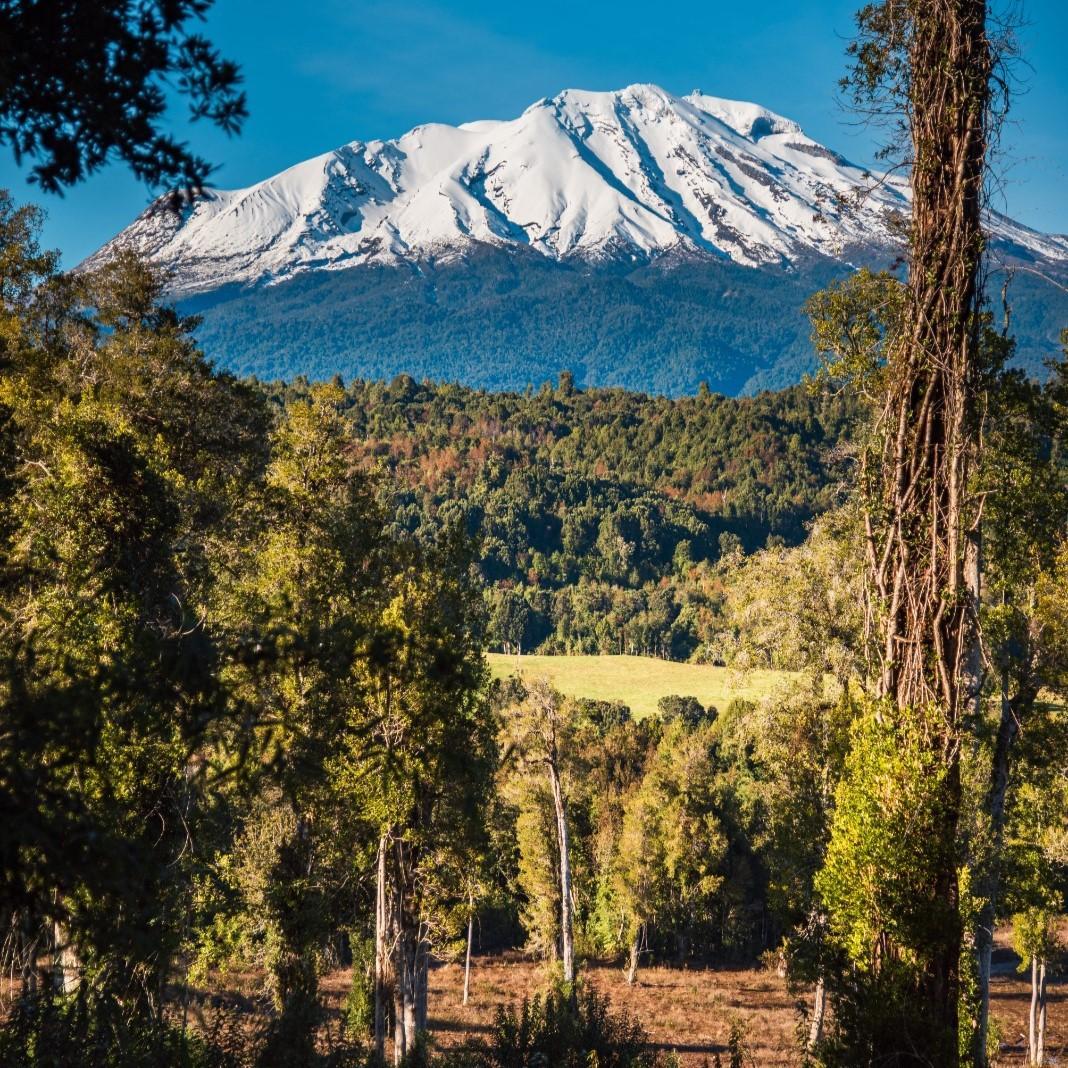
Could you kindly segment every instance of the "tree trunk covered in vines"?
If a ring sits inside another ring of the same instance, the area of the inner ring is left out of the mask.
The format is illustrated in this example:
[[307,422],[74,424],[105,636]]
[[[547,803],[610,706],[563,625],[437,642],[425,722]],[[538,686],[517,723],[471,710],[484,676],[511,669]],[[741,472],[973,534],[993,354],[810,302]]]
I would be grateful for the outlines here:
[[962,931],[958,892],[958,826],[960,814],[962,718],[977,697],[980,673],[978,635],[979,509],[968,488],[979,444],[977,392],[983,239],[981,220],[989,133],[991,61],[984,0],[889,0],[880,7],[886,49],[897,49],[903,60],[902,93],[912,150],[911,179],[913,197],[905,327],[889,353],[886,396],[879,423],[882,454],[871,475],[874,492],[868,515],[868,550],[875,628],[881,647],[880,692],[905,715],[923,717],[929,743],[945,770],[931,841],[932,942],[923,967],[921,995],[932,1025],[940,1031],[949,1051],[957,1036]]

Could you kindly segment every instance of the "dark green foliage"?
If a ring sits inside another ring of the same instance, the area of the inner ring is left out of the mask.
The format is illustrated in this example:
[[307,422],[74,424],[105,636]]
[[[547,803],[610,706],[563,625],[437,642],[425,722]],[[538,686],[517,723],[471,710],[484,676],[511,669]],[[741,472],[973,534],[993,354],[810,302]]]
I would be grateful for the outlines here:
[[85,991],[68,998],[46,991],[37,997],[18,1001],[0,1032],[0,1062],[7,1068],[73,1068],[84,1065],[111,1068],[245,1068],[248,1052],[255,1041],[248,1026],[228,1017],[216,1016],[206,1033],[194,1034],[165,1021],[129,1012],[118,999],[110,996],[99,997]]
[[[432,542],[443,528],[456,524],[479,540],[479,572],[487,588],[490,646],[516,652],[638,652],[687,660],[706,637],[709,598],[699,568],[740,547],[756,549],[772,534],[799,542],[809,519],[834,504],[841,470],[833,452],[850,424],[853,406],[797,388],[737,401],[707,392],[676,400],[614,390],[577,390],[570,386],[523,394],[492,394],[453,385],[418,384],[407,375],[387,383],[355,381],[346,388],[344,405],[354,453],[365,467],[386,472],[393,536]],[[269,387],[277,404],[291,405],[307,393],[306,382]]]
[[728,1068],[746,1068],[754,1064],[746,1039],[746,1031],[743,1025],[734,1020],[730,1026],[727,1045],[728,1059]]
[[935,1014],[924,1012],[925,962],[937,949],[940,939],[961,920],[936,897],[934,877],[943,845],[940,821],[946,772],[924,742],[931,728],[915,714],[909,717],[885,706],[867,709],[854,723],[850,750],[836,795],[834,823],[822,869],[816,877],[816,889],[829,915],[831,941],[841,955],[842,966],[828,971],[836,1009],[836,1031],[830,1047],[845,1053],[829,1055],[829,1064],[879,1064],[906,1065],[950,1062],[958,1036],[949,1033]]
[[[188,338],[188,323],[157,304],[159,286],[142,266],[126,258],[76,287],[51,277],[20,301],[9,288],[0,313],[8,371],[1,383],[19,458],[10,503],[15,534],[3,600],[0,756],[0,885],[5,923],[18,920],[23,939],[13,952],[32,985],[33,948],[41,937],[75,949],[85,975],[99,997],[121,998],[127,1017],[151,1020],[181,935],[178,920],[196,861],[188,843],[199,826],[203,763],[191,754],[210,746],[231,710],[220,684],[221,648],[196,615],[205,593],[208,547],[225,537],[235,499],[263,460],[256,439],[268,415],[260,397],[227,376],[214,376]],[[78,300],[93,304],[92,317],[79,312]]]
[[578,721],[584,726],[588,726],[599,735],[603,736],[614,730],[624,729],[632,722],[631,709],[623,703],[583,698],[575,700],[575,707]]
[[152,185],[171,183],[194,189],[201,187],[211,168],[160,127],[169,91],[187,97],[192,119],[205,118],[229,133],[238,130],[247,112],[236,65],[220,56],[204,37],[189,30],[210,8],[212,0],[64,0],[57,2],[2,0],[0,7],[0,41],[4,41],[4,57],[0,67],[0,142],[10,145],[20,163],[24,156],[37,161],[31,177],[50,193],[74,185],[116,157],[130,167],[134,175]]
[[[701,259],[591,267],[553,262],[531,252],[483,249],[457,262],[441,265],[370,267],[312,273],[264,288],[226,287],[186,301],[184,307],[205,317],[199,340],[227,368],[266,379],[303,375],[324,381],[332,376],[388,378],[404,371],[417,379],[452,380],[483,388],[517,390],[568,369],[577,386],[615,386],[673,396],[696,393],[703,382],[726,394],[754,393],[795,383],[817,366],[802,308],[809,295],[852,270],[845,261],[812,257],[791,268],[754,269],[725,261]],[[1021,364],[1040,374],[1043,360],[1057,352],[1057,334],[1068,312],[1068,297],[1039,276],[1019,272],[1010,286]],[[889,267],[889,253],[872,266]]]
[[592,268],[555,262],[531,252],[485,249],[452,264],[361,268],[313,273],[265,288],[227,287],[185,302],[184,307],[205,317],[200,341],[229,368],[259,377],[390,377],[403,371],[417,378],[453,380],[492,389],[521,389],[567,368],[577,385],[617,386],[671,395],[695,393],[703,380],[728,395],[794,383],[814,364],[801,308],[809,293],[844,271],[840,263],[817,259],[803,272],[749,269],[727,261],[701,260]]
[[[547,387],[535,393],[487,393],[453,385],[420,384],[403,375],[389,383],[354,381],[347,387],[347,413],[358,450],[382,463],[407,495],[399,497],[400,521],[413,530],[440,511],[479,518],[478,511],[494,516],[500,530],[485,532],[506,540],[512,531],[523,534],[529,554],[565,553],[572,575],[584,569],[596,578],[620,572],[620,562],[595,546],[605,521],[626,538],[642,537],[641,555],[626,562],[648,575],[672,565],[679,543],[688,539],[693,560],[717,554],[721,531],[740,533],[749,550],[763,544],[769,531],[799,540],[806,520],[835,500],[833,450],[840,442],[858,409],[853,403],[810,393],[800,387],[740,400],[709,393],[675,400],[612,389],[577,390],[564,395]],[[519,577],[531,557],[501,556],[508,577]],[[300,384],[274,388],[279,399],[300,395]]]
[[350,939],[352,983],[343,1008],[346,1032],[356,1040],[365,1041],[373,1034],[374,1011],[373,980],[374,958],[374,943],[372,938],[361,935]]
[[713,707],[706,708],[693,696],[668,695],[658,700],[658,710],[661,719],[666,725],[677,720],[682,722],[689,728],[695,727],[705,721],[709,722],[716,718],[717,710]]
[[834,1013],[819,1051],[819,1064],[827,1068],[926,1068],[933,1064],[946,1065],[958,1063],[954,1058],[955,1049],[947,1047],[945,1032],[925,1013],[918,1011],[919,999],[915,982],[915,967],[892,958],[886,962],[878,974],[845,967],[835,976],[833,994]]

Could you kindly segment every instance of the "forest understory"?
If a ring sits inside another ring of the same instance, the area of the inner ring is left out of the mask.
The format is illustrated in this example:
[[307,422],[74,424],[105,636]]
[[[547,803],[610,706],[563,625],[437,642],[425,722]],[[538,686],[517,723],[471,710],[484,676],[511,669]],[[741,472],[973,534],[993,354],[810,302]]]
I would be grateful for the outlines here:
[[[738,966],[646,966],[634,985],[627,985],[624,966],[618,962],[587,962],[582,969],[583,978],[644,1027],[653,1048],[675,1054],[682,1068],[699,1068],[713,1064],[717,1053],[726,1064],[731,1027],[736,1024],[743,1037],[748,1063],[759,1068],[786,1068],[798,1065],[799,998],[773,968]],[[462,1005],[464,971],[461,963],[440,962],[430,971],[429,988],[433,1009],[428,1022],[433,1046],[443,1050],[488,1038],[499,1009],[517,1005],[546,985],[545,965],[518,951],[477,954],[472,960],[469,1004]],[[195,1029],[210,1030],[224,1016],[230,1026],[257,1032],[273,1014],[263,972],[212,974],[204,986],[189,989],[185,999],[190,1021]],[[1018,973],[1010,930],[1004,927],[997,935],[991,1001],[1001,1040],[1000,1066],[1026,1065],[1030,985],[1027,976]],[[320,1044],[328,1049],[344,1031],[345,1002],[353,983],[352,968],[337,968],[324,975],[320,986],[324,1014]],[[1062,975],[1051,980],[1048,1003],[1047,1057],[1049,1065],[1068,1064],[1068,981]],[[10,984],[0,981],[4,1002],[12,992]]]

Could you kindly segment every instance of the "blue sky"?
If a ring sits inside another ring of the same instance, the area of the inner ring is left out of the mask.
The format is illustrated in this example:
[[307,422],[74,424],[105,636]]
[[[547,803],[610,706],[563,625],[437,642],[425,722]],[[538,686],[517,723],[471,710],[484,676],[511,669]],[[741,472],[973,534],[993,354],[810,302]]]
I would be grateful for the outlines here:
[[[352,140],[396,136],[421,122],[513,117],[535,100],[568,87],[610,89],[645,80],[682,94],[698,87],[709,94],[757,101],[800,122],[809,134],[859,162],[870,162],[878,134],[859,127],[838,102],[836,83],[845,70],[844,50],[860,0],[762,0],[758,3],[684,0],[661,4],[631,0],[541,0],[536,4],[499,0],[305,0],[216,0],[205,30],[244,70],[252,115],[242,136],[231,140],[206,127],[185,125],[177,111],[174,127],[219,168],[214,181],[225,188],[251,184],[301,160]],[[1017,70],[1019,89],[1003,140],[1001,209],[1042,230],[1068,232],[1068,67],[1062,49],[1068,34],[1068,4],[1063,0],[1025,0],[1020,35],[1024,60]],[[38,201],[47,209],[46,244],[62,249],[65,266],[72,266],[138,214],[152,194],[115,165],[62,198],[46,196],[27,184],[8,154],[0,157],[0,186],[10,187],[20,199]]]

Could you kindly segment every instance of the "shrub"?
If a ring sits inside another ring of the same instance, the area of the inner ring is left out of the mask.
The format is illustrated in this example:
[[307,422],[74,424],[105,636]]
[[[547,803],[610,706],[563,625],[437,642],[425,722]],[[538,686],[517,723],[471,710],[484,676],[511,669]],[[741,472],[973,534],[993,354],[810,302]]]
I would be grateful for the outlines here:
[[705,708],[694,696],[668,695],[659,699],[657,708],[665,725],[680,720],[689,730],[716,719],[717,711],[714,707]]
[[131,1010],[115,998],[85,990],[73,995],[61,995],[48,990],[39,995],[19,1000],[0,1028],[0,1063],[7,1068],[50,1068],[91,1065],[95,1068],[244,1068],[250,1036],[242,1034],[231,1019],[216,1015],[207,1034],[191,1034],[145,1011]]
[[374,1023],[374,993],[373,978],[374,956],[374,941],[366,937],[361,938],[353,937],[352,942],[352,983],[343,1010],[346,1032],[355,1040],[364,1040],[372,1035]]
[[613,1012],[607,997],[585,984],[579,983],[569,988],[567,984],[556,984],[546,993],[524,1001],[519,1007],[502,1009],[498,1013],[491,1042],[480,1051],[481,1060],[456,1063],[477,1064],[482,1068],[590,1068],[657,1068],[665,1062],[649,1048],[647,1036],[642,1027],[625,1012]]

